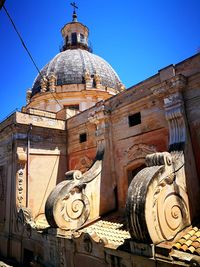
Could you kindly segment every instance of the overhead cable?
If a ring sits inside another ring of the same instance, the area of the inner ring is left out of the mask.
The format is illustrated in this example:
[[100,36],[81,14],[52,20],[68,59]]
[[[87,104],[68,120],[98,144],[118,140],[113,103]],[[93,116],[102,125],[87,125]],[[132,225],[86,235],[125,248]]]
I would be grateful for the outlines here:
[[[22,45],[28,54],[28,56],[29,56],[37,71],[41,77],[42,80],[43,78],[43,76],[34,59],[27,47],[24,41],[13,20],[11,17],[11,16],[5,6],[4,4],[2,7],[5,11],[11,23],[19,38],[22,44]],[[61,108],[62,110],[63,108],[63,107],[59,102],[58,100],[51,91],[50,92],[55,100]]]

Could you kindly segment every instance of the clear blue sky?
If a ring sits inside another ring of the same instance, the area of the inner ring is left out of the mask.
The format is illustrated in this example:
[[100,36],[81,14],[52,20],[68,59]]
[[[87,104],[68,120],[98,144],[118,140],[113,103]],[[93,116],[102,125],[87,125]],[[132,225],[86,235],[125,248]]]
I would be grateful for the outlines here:
[[[78,8],[78,20],[89,27],[90,31],[90,38],[93,47],[94,53],[102,57],[110,63],[116,71],[127,88],[155,74],[160,69],[170,64],[179,62],[195,54],[200,47],[200,0],[143,0],[139,1],[131,0],[122,1],[114,0],[77,0]],[[65,0],[6,0],[5,4],[22,36],[38,65],[41,68],[58,53],[60,44],[62,40],[60,30],[67,22],[71,21],[72,8],[69,5],[71,1]],[[34,67],[21,44],[14,30],[3,9],[0,12],[0,99],[1,103],[0,114],[0,120],[16,108],[20,108],[26,103],[25,98],[27,88],[30,88],[37,73]]]

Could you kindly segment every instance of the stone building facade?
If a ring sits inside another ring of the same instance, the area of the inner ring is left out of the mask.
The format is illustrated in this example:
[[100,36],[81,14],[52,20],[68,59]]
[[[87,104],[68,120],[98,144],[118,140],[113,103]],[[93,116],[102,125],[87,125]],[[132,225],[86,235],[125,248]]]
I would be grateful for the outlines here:
[[112,67],[100,57],[92,54],[88,44],[88,28],[77,21],[77,16],[74,11],[72,22],[65,25],[62,30],[63,40],[63,50],[47,64],[35,80],[32,88],[27,91],[27,104],[21,111],[13,114],[0,124],[0,256],[7,258],[12,258],[26,266],[81,266],[110,266],[138,267],[155,266],[200,266],[200,232],[198,225],[200,212],[198,203],[200,187],[200,169],[199,165],[200,153],[200,53],[175,65],[167,66],[152,77],[126,90]]

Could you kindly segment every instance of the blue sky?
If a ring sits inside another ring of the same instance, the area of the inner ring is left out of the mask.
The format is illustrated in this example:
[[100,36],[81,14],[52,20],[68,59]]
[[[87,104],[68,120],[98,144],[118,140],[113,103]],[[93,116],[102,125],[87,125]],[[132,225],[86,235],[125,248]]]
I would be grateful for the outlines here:
[[[93,52],[108,61],[116,71],[127,88],[155,74],[160,69],[170,64],[179,62],[195,54],[200,48],[200,0],[165,0],[161,1],[155,0],[145,0],[141,1],[129,0],[125,1],[109,0],[98,0],[94,1],[88,0],[78,0],[78,20],[89,27],[90,31],[90,39],[93,48]],[[8,10],[37,64],[40,69],[59,52],[59,46],[62,40],[60,30],[67,22],[71,21],[72,9],[68,0],[18,0],[6,0],[5,5]],[[21,44],[14,30],[3,9],[0,12],[0,75],[1,79],[0,86],[0,120],[6,116],[16,108],[21,108],[25,103],[26,90],[31,87],[37,72]]]

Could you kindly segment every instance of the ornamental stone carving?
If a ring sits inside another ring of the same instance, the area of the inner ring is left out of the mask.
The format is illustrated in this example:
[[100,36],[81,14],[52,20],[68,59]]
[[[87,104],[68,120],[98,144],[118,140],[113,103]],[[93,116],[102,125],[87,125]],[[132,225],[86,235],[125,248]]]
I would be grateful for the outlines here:
[[94,74],[94,79],[96,86],[97,89],[101,89],[102,85],[101,84],[101,79],[100,75],[96,74]]
[[80,170],[82,172],[86,172],[92,164],[93,161],[89,157],[85,155],[85,156],[80,157],[79,162],[75,165],[75,169],[78,170]]
[[89,71],[86,70],[84,74],[84,78],[86,87],[86,89],[91,88],[92,88],[92,79],[90,74]]
[[186,127],[184,111],[184,104],[182,96],[183,95],[179,92],[178,92],[171,95],[164,99],[165,107],[165,115],[169,125],[169,149],[170,151],[177,150],[182,150],[186,140]]
[[29,88],[26,92],[26,103],[29,104],[31,100],[32,92],[31,88],[30,90]]
[[17,166],[16,181],[17,201],[17,205],[18,207],[22,207],[24,203],[25,199],[24,198],[24,187],[26,180],[25,182],[26,176],[25,169],[27,158],[27,156],[25,152],[19,150],[17,153]]
[[35,223],[33,219],[31,210],[25,207],[21,208],[20,207],[17,211],[16,222],[16,231],[18,232],[22,232],[26,229],[29,236],[31,235],[31,228],[34,228],[35,230],[36,226]]
[[127,154],[128,160],[131,161],[138,159],[143,159],[147,156],[145,155],[151,154],[156,152],[156,147],[154,145],[150,145],[141,143],[142,144],[135,144],[130,147],[126,150],[125,149],[125,154]]
[[120,82],[118,82],[117,87],[119,91],[120,92],[124,91],[126,89],[124,85],[125,84],[123,84]]
[[129,187],[128,192],[126,207],[129,231],[134,240],[146,243],[147,242],[156,244],[162,241],[172,239],[181,230],[190,224],[190,220],[188,198],[185,187],[184,164],[184,157],[183,153],[177,152],[171,153],[166,152],[162,153],[156,153],[146,156],[147,167],[141,170],[133,179]]
[[45,209],[45,214],[48,222],[51,227],[64,229],[71,230],[79,228],[89,220],[90,221],[97,218],[99,215],[99,201],[100,197],[99,192],[100,183],[104,150],[99,148],[94,163],[88,171],[83,174],[79,171],[71,171],[66,173],[66,180],[58,184],[49,196],[46,202]]
[[43,93],[47,91],[48,85],[48,81],[46,77],[44,75],[41,79],[40,84],[41,88],[41,92]]
[[109,107],[105,106],[103,101],[97,103],[94,109],[89,114],[88,118],[89,122],[96,125],[96,136],[99,137],[104,134],[105,134],[105,131],[108,126],[108,122],[110,111]]
[[51,92],[55,92],[56,90],[56,83],[57,79],[55,74],[51,73],[53,74],[51,74],[48,76],[49,88],[50,93]]
[[167,95],[172,94],[176,92],[181,92],[186,85],[187,81],[185,76],[181,74],[179,74],[169,79],[165,80],[158,85],[151,88],[152,93],[157,97],[163,97]]

